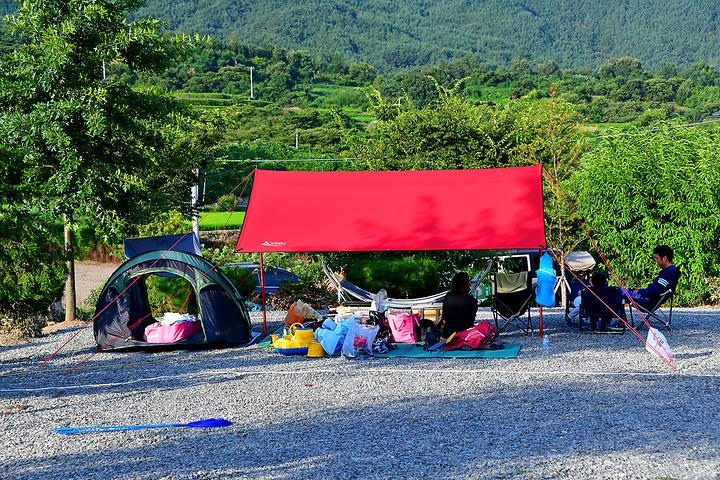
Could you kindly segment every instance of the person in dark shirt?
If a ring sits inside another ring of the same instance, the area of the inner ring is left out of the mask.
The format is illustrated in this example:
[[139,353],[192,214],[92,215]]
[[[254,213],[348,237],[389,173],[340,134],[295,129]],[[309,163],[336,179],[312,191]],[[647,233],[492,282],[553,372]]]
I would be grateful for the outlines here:
[[443,321],[442,336],[446,338],[453,333],[473,327],[478,307],[477,300],[470,293],[470,280],[469,275],[465,272],[459,272],[452,278],[450,291],[445,297],[443,301]]
[[653,307],[664,293],[670,290],[674,291],[677,285],[680,275],[680,271],[673,263],[673,258],[674,254],[672,248],[666,245],[660,245],[654,249],[654,259],[658,266],[662,268],[661,272],[653,280],[647,287],[640,289],[630,289],[627,293],[640,305],[648,309]]

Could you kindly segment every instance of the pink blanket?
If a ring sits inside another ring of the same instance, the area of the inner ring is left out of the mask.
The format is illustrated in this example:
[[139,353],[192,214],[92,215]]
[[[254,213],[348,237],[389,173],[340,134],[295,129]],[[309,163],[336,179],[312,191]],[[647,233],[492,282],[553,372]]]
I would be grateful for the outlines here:
[[199,321],[184,321],[166,325],[162,325],[158,322],[148,325],[145,329],[144,338],[147,343],[175,343],[193,336],[201,330],[201,326]]

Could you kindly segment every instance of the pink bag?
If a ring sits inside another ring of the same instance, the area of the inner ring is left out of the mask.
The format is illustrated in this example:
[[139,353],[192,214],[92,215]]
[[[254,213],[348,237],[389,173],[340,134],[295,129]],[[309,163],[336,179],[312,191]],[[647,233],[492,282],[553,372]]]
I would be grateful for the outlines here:
[[161,344],[174,343],[191,337],[201,331],[201,326],[199,321],[184,321],[166,325],[162,325],[158,322],[149,325],[145,328],[144,337],[145,341],[149,343]]
[[389,313],[387,316],[388,323],[391,331],[391,340],[396,343],[415,343],[419,340],[418,333],[419,322],[420,314],[415,314],[403,312]]

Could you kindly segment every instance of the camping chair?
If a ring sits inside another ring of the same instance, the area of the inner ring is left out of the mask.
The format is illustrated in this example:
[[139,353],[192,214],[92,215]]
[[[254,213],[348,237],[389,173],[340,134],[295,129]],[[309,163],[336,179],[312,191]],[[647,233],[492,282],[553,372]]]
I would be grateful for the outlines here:
[[577,297],[581,295],[581,293],[590,283],[590,277],[589,272],[584,272],[576,273],[577,277],[572,279],[569,284],[569,292],[567,296],[567,300],[565,306],[565,321],[567,326],[572,326],[574,320],[571,316],[571,312],[574,307],[574,302]]
[[607,329],[610,322],[619,317],[624,320],[626,319],[623,301],[623,294],[621,288],[610,286],[597,288],[589,287],[582,290],[580,294],[581,298],[580,313],[578,321],[578,329],[580,333],[588,330],[583,326],[586,319],[589,323],[589,330],[594,331],[614,333],[625,333],[625,323],[622,321],[622,327]]
[[[638,310],[647,317],[648,322],[654,321],[660,323],[665,326],[668,331],[672,330],[671,326],[674,297],[674,289],[667,289],[654,303],[648,304],[643,304],[639,302],[635,302]],[[628,302],[631,319],[631,324],[634,328],[636,327],[633,314],[633,302]],[[669,312],[664,312],[660,311],[660,307],[669,300]],[[642,319],[640,318],[637,326],[640,327],[643,323]]]
[[[595,260],[589,252],[585,251],[573,251],[565,257],[563,274],[555,289],[565,287],[568,292],[568,296],[565,305],[565,316],[566,324],[571,325],[570,312],[573,307],[573,301],[580,293],[583,288],[588,285],[590,276],[596,264]],[[568,285],[567,278],[572,278]]]
[[524,329],[526,334],[530,334],[533,330],[530,308],[530,304],[534,297],[531,282],[530,272],[511,273],[497,272],[493,278],[494,295],[492,307],[492,311],[498,333],[503,331],[511,322],[517,323]]

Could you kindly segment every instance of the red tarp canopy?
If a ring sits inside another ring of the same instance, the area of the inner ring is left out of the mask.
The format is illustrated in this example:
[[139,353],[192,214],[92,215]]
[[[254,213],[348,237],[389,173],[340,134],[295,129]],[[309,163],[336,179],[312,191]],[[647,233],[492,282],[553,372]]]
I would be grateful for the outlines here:
[[312,172],[256,170],[248,209],[236,248],[237,252],[295,252],[534,249],[542,248],[546,243],[543,214],[541,170],[540,165],[527,167],[473,170],[415,171]]

